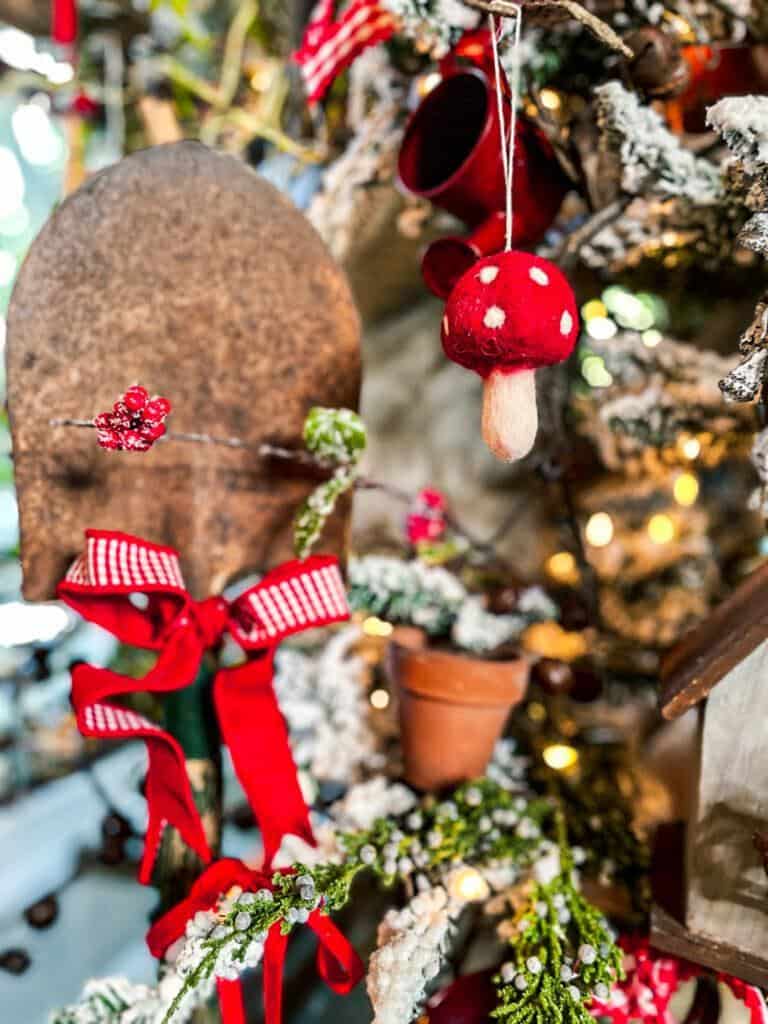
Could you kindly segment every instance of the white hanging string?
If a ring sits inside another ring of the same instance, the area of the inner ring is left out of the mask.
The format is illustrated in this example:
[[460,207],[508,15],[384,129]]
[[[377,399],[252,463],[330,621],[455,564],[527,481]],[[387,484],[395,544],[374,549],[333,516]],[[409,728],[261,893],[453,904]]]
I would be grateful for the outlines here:
[[522,16],[522,8],[514,3],[515,16],[513,32],[511,67],[512,73],[510,84],[511,100],[511,109],[508,142],[505,121],[502,80],[502,70],[499,55],[499,36],[495,16],[489,13],[489,26],[492,44],[496,96],[498,113],[503,171],[505,186],[505,248],[508,252],[512,247],[514,162],[515,154],[517,109],[519,98],[520,68],[520,47]]

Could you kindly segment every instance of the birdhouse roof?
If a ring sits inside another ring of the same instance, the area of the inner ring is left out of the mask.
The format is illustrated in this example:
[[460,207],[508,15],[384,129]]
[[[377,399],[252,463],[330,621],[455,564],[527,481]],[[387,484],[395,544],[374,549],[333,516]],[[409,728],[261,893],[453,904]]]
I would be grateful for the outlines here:
[[754,572],[700,624],[684,636],[665,658],[662,666],[661,711],[665,718],[674,719],[706,697],[713,688],[768,637],[768,562]]

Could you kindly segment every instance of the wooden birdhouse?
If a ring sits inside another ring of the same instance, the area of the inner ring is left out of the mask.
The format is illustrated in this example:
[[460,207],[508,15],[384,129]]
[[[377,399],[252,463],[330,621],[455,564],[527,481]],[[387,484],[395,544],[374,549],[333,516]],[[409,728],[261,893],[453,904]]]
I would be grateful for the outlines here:
[[[686,834],[683,882],[685,901],[681,921],[655,906],[653,918],[653,941],[658,947],[764,986],[768,981],[768,880],[761,837],[768,832],[768,564],[757,570],[695,630],[688,634],[668,656],[662,674],[661,711],[670,720],[697,706],[699,710],[697,797]],[[662,873],[675,871],[673,863],[659,864]]]

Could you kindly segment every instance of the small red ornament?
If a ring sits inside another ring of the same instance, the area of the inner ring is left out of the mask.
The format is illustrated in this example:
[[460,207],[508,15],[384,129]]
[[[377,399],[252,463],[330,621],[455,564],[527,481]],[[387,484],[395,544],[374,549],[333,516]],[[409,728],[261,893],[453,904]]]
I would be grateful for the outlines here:
[[104,106],[83,91],[79,91],[71,101],[69,110],[73,113],[76,114],[85,120],[98,120],[104,115]]
[[171,410],[171,404],[168,399],[158,396],[150,397],[147,389],[139,385],[133,385],[115,403],[111,412],[101,413],[95,417],[93,423],[97,430],[97,442],[104,450],[147,451],[166,431],[164,420]]
[[[478,51],[457,49],[443,64],[443,80],[424,98],[408,124],[399,155],[398,170],[400,181],[406,190],[453,214],[472,230],[467,237],[451,236],[436,240],[426,249],[421,266],[425,282],[432,292],[445,300],[461,275],[483,256],[504,248],[506,189],[502,157],[499,108],[493,84],[488,33],[484,49],[479,39],[467,40]],[[512,240],[514,245],[533,244],[543,236],[556,217],[569,185],[548,141],[535,124],[520,114],[515,121]],[[509,87],[503,82],[501,99],[506,135],[511,119]],[[471,56],[483,67],[460,66],[454,58]]]
[[406,531],[409,542],[414,546],[423,542],[433,542],[438,540],[444,535],[446,528],[445,514],[447,506],[446,499],[440,491],[430,488],[424,488],[417,495],[406,520]]
[[574,294],[566,278],[555,265],[535,255],[512,250],[481,259],[461,277],[448,298],[442,323],[442,342],[445,353],[453,361],[479,374],[484,380],[482,432],[487,445],[498,458],[511,462],[523,457],[532,449],[538,426],[534,372],[537,368],[563,361],[572,353],[578,333],[578,316]]

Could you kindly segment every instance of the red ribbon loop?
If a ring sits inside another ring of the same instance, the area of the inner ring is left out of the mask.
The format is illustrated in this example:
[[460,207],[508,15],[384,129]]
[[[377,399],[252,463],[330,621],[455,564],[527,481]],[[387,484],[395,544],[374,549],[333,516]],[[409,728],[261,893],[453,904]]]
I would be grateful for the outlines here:
[[270,865],[284,835],[291,832],[313,843],[307,808],[300,790],[286,730],[272,687],[274,651],[283,638],[303,630],[342,621],[349,616],[343,584],[335,558],[318,556],[281,565],[231,603],[218,596],[196,603],[185,589],[177,552],[122,533],[88,530],[85,552],[76,559],[58,589],[59,597],[87,619],[103,627],[124,643],[158,652],[157,664],[139,680],[89,665],[79,665],[72,672],[72,702],[80,731],[87,736],[116,738],[143,737],[150,757],[147,776],[148,828],[139,879],[148,884],[164,826],[170,823],[206,864],[211,854],[187,776],[184,754],[176,740],[148,719],[111,702],[111,698],[132,691],[169,692],[192,684],[207,650],[216,650],[227,630],[247,655],[243,664],[218,670],[214,683],[214,699],[222,736],[262,832],[266,865]]
[[394,33],[396,24],[393,15],[376,0],[353,0],[338,18],[334,19],[334,0],[318,0],[312,12],[300,46],[293,55],[293,59],[300,67],[309,104],[313,104],[321,100],[336,77],[366,49],[390,38]]
[[[271,878],[262,871],[249,869],[241,860],[222,859],[210,865],[194,884],[187,898],[169,911],[154,924],[146,936],[149,949],[155,957],[161,958],[168,947],[184,935],[186,924],[198,911],[208,911],[215,907],[221,895],[234,886],[250,891],[273,887]],[[318,937],[317,965],[319,975],[332,990],[340,994],[347,994],[361,979],[364,973],[363,964],[353,947],[329,917],[317,909],[310,914],[307,924]],[[269,930],[265,944],[263,963],[263,999],[266,1024],[280,1024],[282,1010],[282,979],[289,935],[282,934],[279,923],[275,923]],[[217,979],[217,987],[223,1024],[246,1024],[239,981]]]

